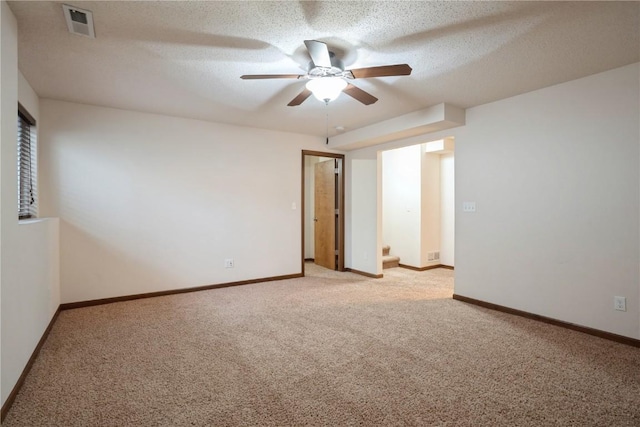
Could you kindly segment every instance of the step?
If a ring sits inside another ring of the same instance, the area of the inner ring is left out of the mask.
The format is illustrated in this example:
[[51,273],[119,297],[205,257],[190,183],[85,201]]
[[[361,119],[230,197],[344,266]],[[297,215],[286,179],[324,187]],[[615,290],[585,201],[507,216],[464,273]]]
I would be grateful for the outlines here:
[[388,256],[390,251],[390,247],[389,245],[385,245],[382,247],[383,255],[384,256]]
[[387,256],[383,256],[383,269],[398,267],[399,267],[399,264],[400,258],[396,256],[385,255]]

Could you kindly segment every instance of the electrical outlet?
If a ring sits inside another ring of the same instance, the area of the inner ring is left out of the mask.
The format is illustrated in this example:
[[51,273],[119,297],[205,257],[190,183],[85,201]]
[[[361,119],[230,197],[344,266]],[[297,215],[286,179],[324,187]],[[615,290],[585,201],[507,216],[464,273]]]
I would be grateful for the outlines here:
[[225,259],[225,268],[233,268],[234,266],[234,260],[232,259]]
[[614,309],[620,311],[626,311],[626,297],[620,296],[614,296]]

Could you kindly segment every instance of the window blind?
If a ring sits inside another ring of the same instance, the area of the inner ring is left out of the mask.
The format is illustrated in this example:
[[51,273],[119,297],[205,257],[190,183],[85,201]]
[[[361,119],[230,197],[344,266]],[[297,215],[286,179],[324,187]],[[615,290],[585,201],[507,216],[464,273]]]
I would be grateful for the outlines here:
[[18,117],[18,126],[17,147],[18,151],[17,162],[18,184],[18,213],[19,219],[35,218],[37,215],[37,171],[36,164],[37,160],[35,142],[35,120],[19,106]]

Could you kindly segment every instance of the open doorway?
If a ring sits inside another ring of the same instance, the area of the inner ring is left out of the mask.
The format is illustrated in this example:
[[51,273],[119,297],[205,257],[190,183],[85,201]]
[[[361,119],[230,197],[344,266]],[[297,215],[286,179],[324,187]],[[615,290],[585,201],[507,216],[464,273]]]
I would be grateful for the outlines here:
[[382,172],[381,178],[382,190],[382,236],[382,269],[402,267],[420,271],[435,268],[454,268],[454,213],[455,209],[454,192],[454,138],[446,138],[441,140],[424,143],[381,152]]
[[301,268],[303,276],[305,272],[305,261],[315,263],[321,267],[344,272],[344,155],[339,154],[302,150],[302,157],[302,252]]

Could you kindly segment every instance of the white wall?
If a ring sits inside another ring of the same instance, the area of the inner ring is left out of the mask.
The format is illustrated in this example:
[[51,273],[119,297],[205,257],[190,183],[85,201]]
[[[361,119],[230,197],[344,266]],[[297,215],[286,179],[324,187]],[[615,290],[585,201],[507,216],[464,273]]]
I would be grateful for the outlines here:
[[[467,126],[456,138],[456,200],[459,209],[462,201],[477,201],[477,213],[458,213],[456,225],[456,293],[510,307],[635,338],[640,338],[638,301],[639,297],[639,116],[639,68],[636,64],[467,110]],[[613,311],[613,295],[625,295],[630,303],[626,312]]]
[[[429,254],[441,251],[442,237],[453,239],[453,234],[442,234],[442,223],[441,193],[448,191],[453,204],[453,180],[444,182],[452,187],[443,191],[441,179],[441,154],[426,152],[428,144],[418,144],[381,152],[382,164],[382,218],[383,222],[382,243],[390,246],[392,255],[399,256],[401,264],[420,268],[440,264],[440,260],[429,260]],[[443,213],[449,216],[444,224],[453,231],[453,212],[450,210]],[[452,247],[452,241],[448,244]]]
[[6,3],[1,2],[1,99],[2,105],[0,158],[1,162],[0,173],[2,189],[0,204],[1,230],[0,256],[1,306],[1,399],[4,404],[59,305],[59,278],[58,219],[42,219],[18,222],[17,193],[16,146],[17,124],[17,105],[18,99],[36,120],[39,128],[38,98],[17,68],[17,27],[15,19]]
[[421,195],[421,187],[422,167],[421,156],[422,152],[420,144],[408,147],[382,152],[382,205],[383,243],[390,246],[392,255],[399,256],[403,265],[421,266]]
[[440,155],[440,165],[441,201],[440,205],[441,213],[441,226],[440,263],[444,265],[453,267],[455,264],[454,258],[455,236],[455,182],[454,153]]
[[422,175],[420,180],[421,184],[421,201],[422,205],[421,212],[420,235],[421,243],[419,264],[414,266],[421,268],[440,264],[439,260],[428,260],[429,253],[440,252],[441,224],[441,212],[440,203],[441,199],[440,166],[440,154],[425,153],[426,144],[422,144],[421,149]]
[[345,157],[346,166],[345,195],[346,212],[345,261],[346,267],[370,274],[377,275],[382,273],[381,252],[382,244],[378,237],[382,234],[381,203],[381,171],[377,157],[366,159],[351,159],[348,152]]
[[[292,210],[292,203],[300,206],[301,150],[323,148],[322,138],[240,127],[44,99],[41,103],[41,144],[45,160],[42,170],[48,184],[41,200],[42,210],[61,219],[61,295],[63,303],[300,273],[301,216],[299,210]],[[224,269],[225,258],[235,259],[235,268]]]

